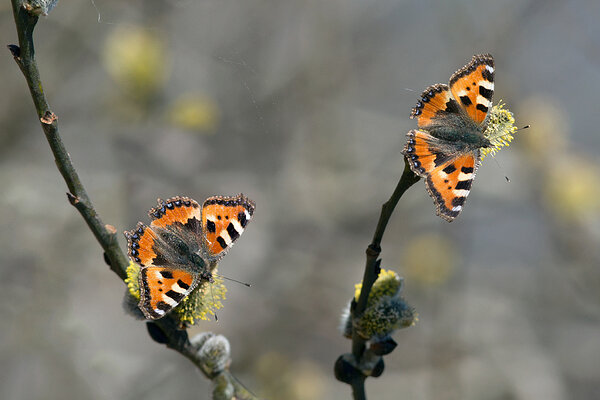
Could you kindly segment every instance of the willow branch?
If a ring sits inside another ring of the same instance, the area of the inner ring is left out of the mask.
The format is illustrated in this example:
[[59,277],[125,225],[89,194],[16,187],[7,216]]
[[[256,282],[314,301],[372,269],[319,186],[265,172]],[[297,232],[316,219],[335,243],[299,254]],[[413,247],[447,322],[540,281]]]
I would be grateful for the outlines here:
[[19,46],[10,45],[9,47],[17,64],[21,70],[28,84],[31,96],[45,135],[54,156],[55,162],[69,189],[68,198],[70,202],[80,213],[105,252],[112,270],[124,280],[128,260],[118,245],[116,229],[112,226],[104,224],[95,210],[82,184],[59,134],[57,117],[50,109],[45,96],[36,61],[33,38],[33,32],[39,17],[28,12],[22,0],[12,0],[13,10],[19,41]]
[[[401,177],[393,193],[388,201],[382,205],[381,213],[378,222],[372,241],[366,251],[366,262],[361,292],[357,301],[352,308],[352,320],[356,321],[361,317],[366,308],[369,295],[373,286],[379,275],[380,269],[380,260],[378,259],[381,252],[381,242],[388,223],[398,202],[406,190],[419,180],[419,177],[413,173],[405,159],[405,168]],[[352,353],[359,366],[365,350],[366,341],[353,329],[352,342]],[[351,383],[354,399],[366,399],[364,388],[365,376],[356,376]]]
[[[117,240],[117,230],[111,225],[104,224],[95,209],[82,183],[60,136],[58,126],[58,117],[51,111],[44,93],[42,82],[35,58],[33,32],[39,18],[31,9],[29,2],[22,0],[11,0],[12,4],[19,45],[7,45],[26,80],[34,105],[44,133],[55,159],[55,163],[65,182],[69,191],[67,195],[69,202],[78,210],[104,251],[108,262],[112,270],[123,280],[127,277],[126,270],[129,263],[127,257],[121,249]],[[202,373],[214,382],[218,388],[219,384],[224,381],[234,392],[237,399],[256,399],[256,397],[243,387],[227,369],[221,371],[217,374],[211,373],[209,369],[198,356],[198,348],[190,342],[186,331],[178,330],[170,318],[165,318],[151,323],[160,329],[155,331],[155,335],[150,332],[153,339],[180,353],[194,363]],[[219,392],[215,389],[215,398],[219,398]],[[156,334],[157,331],[161,332],[157,340]]]

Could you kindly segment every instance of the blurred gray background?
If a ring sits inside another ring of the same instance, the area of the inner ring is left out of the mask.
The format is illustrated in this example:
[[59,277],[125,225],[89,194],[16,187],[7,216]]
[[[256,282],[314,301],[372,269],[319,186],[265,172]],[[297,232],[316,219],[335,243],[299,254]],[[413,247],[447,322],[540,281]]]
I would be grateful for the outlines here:
[[[121,232],[134,226],[160,198],[183,194],[201,201],[212,195],[245,193],[257,202],[256,216],[237,245],[221,263],[220,273],[252,284],[251,289],[232,283],[218,322],[206,320],[189,333],[208,330],[226,335],[232,344],[232,370],[255,394],[268,399],[350,399],[349,387],[333,379],[332,363],[351,346],[338,332],[339,316],[363,275],[364,251],[373,234],[381,205],[390,196],[404,167],[401,151],[407,131],[416,126],[407,116],[425,86],[447,80],[476,53],[491,52],[496,59],[496,103],[501,98],[514,113],[519,127],[531,123],[532,129],[517,133],[513,146],[484,161],[462,215],[450,225],[438,217],[422,181],[412,187],[398,205],[383,240],[382,266],[405,277],[405,297],[420,313],[417,325],[394,334],[399,347],[387,358],[384,376],[366,381],[370,399],[551,400],[600,398],[600,148],[598,92],[600,88],[600,3],[596,1],[372,1],[210,0],[132,1],[62,1],[36,28],[37,59],[51,108],[58,115],[61,135],[101,217]],[[125,285],[106,267],[100,248],[77,212],[66,200],[66,191],[40,127],[25,82],[7,50],[1,58],[0,135],[0,305],[4,318],[0,332],[0,399],[208,399],[211,386],[186,359],[149,339],[144,324],[125,314],[121,305]],[[3,44],[17,43],[11,7],[2,2],[0,25]]]

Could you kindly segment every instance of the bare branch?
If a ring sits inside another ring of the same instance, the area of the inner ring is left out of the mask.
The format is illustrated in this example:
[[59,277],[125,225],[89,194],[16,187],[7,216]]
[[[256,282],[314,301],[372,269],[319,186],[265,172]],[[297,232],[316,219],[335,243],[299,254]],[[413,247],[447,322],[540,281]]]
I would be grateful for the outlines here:
[[[405,159],[405,168],[396,188],[388,201],[383,204],[377,226],[371,243],[366,250],[366,262],[361,291],[357,301],[353,301],[351,308],[351,321],[358,321],[366,309],[368,299],[372,288],[380,273],[380,261],[379,256],[381,252],[380,245],[388,222],[398,202],[406,190],[419,180],[418,176],[413,173]],[[355,366],[363,365],[365,358],[374,356],[369,352],[365,353],[366,340],[360,336],[355,328],[352,328],[352,353],[340,356],[336,364],[336,378],[351,385],[354,399],[359,400],[366,399],[364,384],[367,376]],[[377,376],[383,372],[383,360],[379,358],[371,372],[371,376]]]
[[[113,270],[123,281],[126,277],[126,271],[129,261],[117,242],[117,231],[114,226],[103,223],[86,192],[59,134],[57,115],[51,111],[45,96],[35,57],[33,33],[40,14],[39,7],[32,7],[31,3],[23,0],[12,0],[13,12],[19,41],[19,45],[8,45],[9,50],[26,79],[35,108],[43,130],[55,159],[56,165],[68,187],[67,200],[78,210],[104,251],[105,258]],[[256,399],[226,368],[216,372],[211,370],[199,355],[198,346],[189,341],[186,331],[177,329],[172,319],[166,317],[160,320],[149,323],[153,326],[148,330],[153,339],[180,353],[194,363],[203,374],[215,383],[213,395],[217,398],[223,398],[223,393],[231,393],[238,399]],[[50,2],[47,11],[57,2]]]

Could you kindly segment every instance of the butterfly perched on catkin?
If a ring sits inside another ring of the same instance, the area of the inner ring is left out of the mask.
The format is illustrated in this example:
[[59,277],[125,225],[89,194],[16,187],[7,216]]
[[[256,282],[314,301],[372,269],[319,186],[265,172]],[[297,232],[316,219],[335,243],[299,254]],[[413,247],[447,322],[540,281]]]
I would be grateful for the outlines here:
[[201,208],[196,201],[187,197],[173,197],[166,201],[158,200],[158,206],[150,210],[148,214],[152,220],[149,226],[139,222],[134,230],[124,232],[128,242],[128,253],[131,260],[140,265],[139,277],[140,299],[138,306],[147,319],[159,319],[166,315],[177,306],[202,282],[213,282],[212,272],[217,263],[227,252],[244,231],[254,212],[255,203],[241,194],[233,197],[214,196],[207,199]]
[[450,222],[458,216],[463,208],[477,170],[481,161],[481,150],[495,146],[485,134],[489,112],[492,108],[492,100],[494,89],[494,61],[492,55],[474,55],[471,61],[452,75],[448,84],[436,84],[428,87],[422,94],[411,114],[411,118],[416,119],[418,128],[407,133],[407,142],[402,152],[405,156],[412,171],[419,176],[424,178],[428,192],[433,199],[439,216]]

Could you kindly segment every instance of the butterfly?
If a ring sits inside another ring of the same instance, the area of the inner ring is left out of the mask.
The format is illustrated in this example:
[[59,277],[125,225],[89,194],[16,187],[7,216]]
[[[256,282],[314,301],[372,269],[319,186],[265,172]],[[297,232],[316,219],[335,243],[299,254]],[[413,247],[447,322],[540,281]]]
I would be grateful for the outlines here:
[[492,100],[494,89],[494,60],[490,54],[473,56],[471,61],[452,75],[448,84],[437,84],[430,86],[422,93],[421,98],[412,110],[411,118],[416,118],[418,129],[407,132],[407,142],[402,152],[405,156],[412,171],[425,180],[427,189],[436,206],[437,215],[450,222],[456,218],[462,210],[481,160],[480,148],[492,147],[491,143],[483,134],[487,126],[488,111],[492,108]]
[[158,206],[150,210],[148,214],[152,220],[149,226],[139,222],[134,230],[125,232],[129,257],[141,267],[139,275],[140,299],[138,306],[147,319],[155,320],[164,317],[173,309],[202,282],[213,282],[212,271],[218,262],[241,236],[254,213],[255,203],[243,195],[231,197],[214,196],[207,199],[200,208],[199,204],[191,198],[177,196],[164,201],[158,198]]

